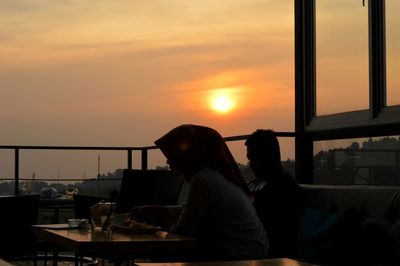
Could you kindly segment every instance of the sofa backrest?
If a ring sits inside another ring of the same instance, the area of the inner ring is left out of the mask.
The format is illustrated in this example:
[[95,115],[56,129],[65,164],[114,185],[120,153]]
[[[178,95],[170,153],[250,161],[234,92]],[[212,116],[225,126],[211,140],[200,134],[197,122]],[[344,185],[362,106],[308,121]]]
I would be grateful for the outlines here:
[[332,213],[338,213],[352,206],[362,217],[361,232],[363,251],[364,255],[369,257],[369,261],[377,264],[388,265],[400,265],[400,187],[364,186],[340,186],[318,185],[302,185],[305,191],[306,197],[306,206],[310,208],[325,211]]
[[400,219],[400,187],[361,186],[339,186],[317,185],[302,185],[302,186],[306,192],[306,203],[308,207],[310,207],[331,212],[337,212],[352,206],[364,216],[394,220]]

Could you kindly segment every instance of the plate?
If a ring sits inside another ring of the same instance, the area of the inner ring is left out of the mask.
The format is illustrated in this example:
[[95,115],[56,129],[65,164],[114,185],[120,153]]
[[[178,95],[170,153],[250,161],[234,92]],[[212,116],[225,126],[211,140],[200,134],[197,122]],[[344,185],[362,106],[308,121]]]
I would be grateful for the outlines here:
[[46,224],[38,225],[34,225],[34,227],[38,227],[46,229],[76,229],[80,227],[76,226],[71,226],[65,223],[66,224]]
[[144,228],[134,227],[132,228],[121,225],[115,224],[113,225],[112,226],[112,230],[127,233],[146,234],[151,234],[161,230],[161,228],[160,227],[150,226],[148,225]]

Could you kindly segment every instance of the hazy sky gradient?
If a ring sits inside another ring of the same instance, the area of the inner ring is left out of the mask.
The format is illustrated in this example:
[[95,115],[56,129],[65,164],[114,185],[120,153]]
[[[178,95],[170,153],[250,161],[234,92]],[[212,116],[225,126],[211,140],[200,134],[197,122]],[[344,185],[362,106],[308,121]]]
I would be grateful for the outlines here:
[[[259,128],[271,128],[277,131],[294,131],[294,27],[293,0],[232,0],[210,1],[153,0],[149,1],[127,0],[5,0],[0,2],[0,117],[2,126],[1,145],[147,146],[176,125],[187,123],[201,124],[215,128],[224,136],[248,134]],[[359,1],[339,0],[340,4],[327,8],[331,0],[318,0],[318,17],[324,24],[317,25],[318,39],[320,46],[317,71],[322,74],[318,81],[322,88],[317,95],[321,103],[317,109],[323,113],[330,113],[347,108],[363,107],[368,99],[358,94],[367,90],[367,43],[360,44],[359,40],[365,38],[365,27],[363,17],[367,11]],[[89,177],[97,173],[97,153],[59,155],[52,152],[46,153],[29,152],[22,155],[21,176],[29,176],[36,170],[37,176],[54,176],[59,167],[64,178],[82,177],[84,172]],[[233,110],[224,116],[210,109],[213,94],[227,90],[234,104]],[[13,175],[13,153],[0,151],[0,177]],[[109,156],[102,153],[104,172],[126,165],[125,154]],[[237,161],[247,163],[243,142],[231,144]],[[293,158],[294,147],[293,141],[282,140],[283,159]],[[340,17],[348,22],[345,28],[336,21],[339,6],[348,14]],[[149,160],[153,164],[164,164],[164,158],[159,153]],[[337,89],[350,85],[354,91]],[[399,90],[393,90],[393,97],[399,97]],[[398,78],[390,85],[395,88]],[[397,68],[399,60],[391,64]]]
[[[1,1],[0,6],[0,88],[3,96],[0,101],[0,117],[2,125],[1,143],[5,145],[27,145],[142,146],[153,145],[153,141],[172,128],[183,123],[202,124],[216,128],[225,136],[247,134],[258,128],[272,128],[278,131],[294,131],[293,42],[293,1],[180,1],[176,0],[140,1],[125,0],[103,1],[86,1],[22,0],[18,1]],[[212,95],[221,89],[230,92],[235,105],[233,111],[224,115],[218,114],[210,109]],[[21,165],[23,175],[30,175],[48,163],[54,168],[56,155],[52,152],[43,152],[41,162],[35,163],[39,159],[25,160],[28,170]],[[243,143],[237,146],[240,162],[246,162]],[[36,152],[28,152],[26,156],[35,157]],[[8,153],[4,162],[13,157]],[[50,171],[39,171],[48,176]],[[60,166],[67,169],[72,167]]]
[[[147,3],[139,1],[29,1],[7,1],[0,6],[3,57],[1,65],[1,89],[7,97],[2,100],[2,118],[13,125],[30,127],[32,136],[17,137],[13,131],[4,139],[4,143],[33,144],[76,144],[147,145],[162,132],[179,122],[207,121],[211,124],[220,123],[220,118],[207,113],[207,92],[215,88],[237,87],[238,110],[230,116],[254,119],[254,113],[261,119],[266,115],[255,113],[270,103],[281,105],[285,108],[293,105],[293,69],[286,69],[293,62],[291,3],[287,1],[284,16],[279,16],[283,4],[275,1],[240,1],[235,4],[222,2],[204,1],[185,3],[178,1],[154,1]],[[101,138],[102,132],[94,140],[91,132],[85,136],[85,132],[95,129],[119,128],[128,122],[151,138]],[[42,137],[43,132],[63,126],[77,138],[56,132],[47,138]],[[164,118],[181,116],[154,133],[151,117],[157,125]],[[253,130],[245,127],[234,127],[223,134],[242,134]],[[278,125],[286,130],[293,130],[293,125]],[[287,103],[276,103],[283,98]]]

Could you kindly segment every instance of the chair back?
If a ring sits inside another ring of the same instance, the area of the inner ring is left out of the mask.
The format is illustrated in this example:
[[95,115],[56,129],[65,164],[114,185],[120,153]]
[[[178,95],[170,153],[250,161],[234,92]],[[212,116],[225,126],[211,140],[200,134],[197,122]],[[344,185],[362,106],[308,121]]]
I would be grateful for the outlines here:
[[19,257],[33,255],[36,238],[32,226],[37,223],[38,213],[39,194],[29,194],[25,195],[18,195],[0,196],[0,209],[1,213],[0,226],[1,230],[0,245],[0,257],[7,259],[13,259]]
[[168,170],[141,170],[125,169],[123,173],[119,195],[116,206],[116,212],[130,212],[133,207],[144,205],[176,205],[178,201],[178,198],[183,181],[182,177],[179,176]]

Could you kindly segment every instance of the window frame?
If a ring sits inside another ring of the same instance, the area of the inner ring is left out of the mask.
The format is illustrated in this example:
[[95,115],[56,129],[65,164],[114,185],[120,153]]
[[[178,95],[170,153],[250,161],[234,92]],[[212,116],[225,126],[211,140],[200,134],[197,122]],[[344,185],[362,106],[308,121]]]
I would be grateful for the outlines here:
[[[400,135],[400,105],[392,106],[387,106],[386,95],[386,49],[385,14],[385,0],[368,0],[368,10],[369,72],[369,109],[318,116],[316,114],[316,12],[315,5],[316,0],[295,0],[295,92],[295,97],[296,165],[296,178],[299,183],[313,183],[313,141],[353,138]],[[359,8],[363,8],[361,1]]]

